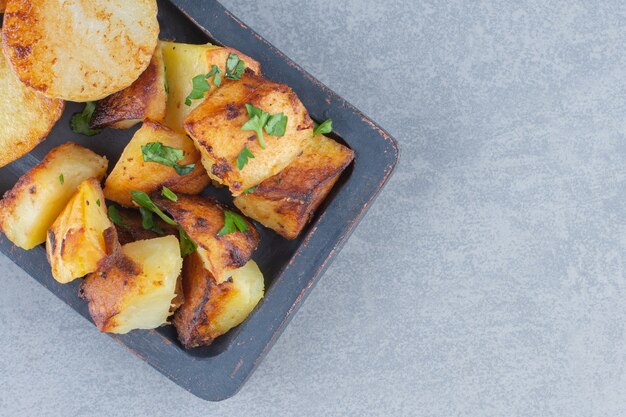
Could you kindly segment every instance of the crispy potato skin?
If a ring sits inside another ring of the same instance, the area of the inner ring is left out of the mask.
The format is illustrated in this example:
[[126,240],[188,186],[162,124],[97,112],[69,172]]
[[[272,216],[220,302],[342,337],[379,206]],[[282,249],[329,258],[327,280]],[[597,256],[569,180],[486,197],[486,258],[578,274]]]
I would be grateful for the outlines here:
[[[121,208],[119,211],[125,226],[115,225],[120,244],[124,245],[132,242],[157,238],[161,236],[155,232],[143,228],[142,222],[142,218],[138,210],[131,209],[127,209]],[[154,216],[154,220],[161,228],[164,232],[164,235],[178,236],[178,232],[177,228],[166,223],[156,216]]]
[[[200,155],[193,143],[186,135],[174,131],[158,123],[147,120],[135,134],[124,150],[118,162],[106,181],[104,191],[106,198],[126,207],[133,207],[130,190],[139,190],[150,194],[154,192],[161,192],[163,186],[166,186],[176,193],[195,194],[199,193],[211,182],[205,170],[200,162]],[[181,177],[174,169],[155,162],[144,162],[141,147],[151,142],[160,142],[164,145],[183,150],[186,157],[178,163],[184,165],[195,163],[197,167],[190,173]]]
[[224,227],[224,207],[214,200],[198,196],[178,195],[178,201],[174,202],[158,196],[153,196],[154,202],[168,212],[174,219],[197,244],[200,255],[203,259],[206,267],[216,278],[217,282],[221,283],[229,277],[228,273],[245,265],[250,259],[260,240],[258,232],[252,224],[246,221],[249,229],[245,232],[237,232],[218,237],[218,232]]
[[7,4],[4,17],[3,49],[19,78],[27,85],[49,97],[75,101],[93,101],[101,99],[132,84],[147,67],[157,44],[159,30],[156,0],[74,0],[70,2],[62,0],[13,0]]
[[[92,151],[72,142],[68,142],[54,149],[37,165],[21,177],[13,188],[5,194],[0,203],[0,228],[13,243],[24,249],[30,249],[46,241],[47,230],[57,218],[82,182],[92,176],[100,180],[105,176],[108,163],[105,157],[99,156]],[[64,176],[63,185],[59,180],[60,175]]]
[[263,295],[263,278],[257,268],[258,275],[251,277],[237,277],[233,280],[217,284],[212,274],[204,268],[203,262],[198,253],[193,253],[185,259],[182,276],[183,290],[185,302],[175,313],[173,323],[177,330],[179,339],[186,348],[191,348],[210,345],[214,340],[245,320]]
[[97,102],[90,124],[91,128],[98,129],[109,127],[120,129],[127,129],[143,120],[149,119],[158,122],[164,122],[166,111],[167,95],[165,87],[165,70],[162,51],[158,45],[148,67],[132,85]]
[[274,230],[287,239],[293,239],[298,236],[309,221],[317,208],[326,197],[346,167],[350,164],[354,157],[353,151],[329,138],[317,134],[316,138],[311,138],[302,154],[297,158],[285,169],[278,174],[265,180],[251,193],[241,195],[235,198],[234,204],[247,216]]
[[51,265],[53,277],[60,283],[67,283],[95,271],[104,258],[108,256],[104,233],[108,229],[115,230],[107,215],[104,196],[101,189],[99,180],[91,178],[82,183],[63,211],[55,221],[48,231],[46,245],[46,251],[48,259]]
[[63,100],[50,99],[27,87],[17,78],[4,55],[0,54],[0,82],[4,99],[0,103],[0,149],[0,167],[4,166],[26,154],[46,138],[48,134],[63,113],[65,104]]
[[0,13],[3,13],[6,7],[6,5],[7,1],[5,0],[0,0]]
[[[238,195],[245,190],[280,172],[298,156],[304,147],[305,141],[313,136],[313,123],[307,111],[296,95],[288,86],[271,82],[247,71],[239,82],[227,84],[211,93],[186,119],[184,125],[187,132],[194,140],[203,157],[202,161],[211,177],[228,186],[233,195]],[[240,129],[249,119],[245,104],[251,104],[271,114],[284,113],[288,118],[286,133],[282,138],[265,134],[266,149],[262,149],[254,132]],[[246,146],[255,156],[241,171],[237,167],[237,157]]]
[[[246,68],[255,73],[260,75],[260,68],[259,63],[250,57],[234,49],[221,47],[209,44],[203,45],[194,45],[164,41],[160,41],[167,70],[166,75],[169,91],[167,108],[166,125],[178,131],[184,132],[183,122],[192,110],[200,104],[203,100],[194,100],[189,107],[185,103],[185,99],[192,90],[192,80],[196,75],[208,73],[215,64],[224,74],[226,61],[230,53],[236,54],[245,62]],[[223,85],[232,82],[227,79],[223,79]],[[211,83],[211,88],[216,89],[215,85]]]

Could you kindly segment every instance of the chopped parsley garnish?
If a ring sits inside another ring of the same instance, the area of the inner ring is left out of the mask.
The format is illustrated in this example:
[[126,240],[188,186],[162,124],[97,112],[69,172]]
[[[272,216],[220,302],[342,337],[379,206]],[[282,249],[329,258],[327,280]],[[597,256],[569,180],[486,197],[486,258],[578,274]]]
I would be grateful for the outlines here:
[[261,148],[265,149],[266,145],[264,140],[263,131],[264,127],[267,133],[274,136],[284,136],[286,128],[288,117],[283,113],[272,115],[250,104],[245,104],[250,119],[242,126],[241,130],[254,131],[257,135]]
[[152,212],[144,207],[140,207],[139,210],[142,217],[142,225],[144,229],[152,231],[162,236],[164,233],[161,227],[156,223]]
[[65,184],[64,183],[64,175],[62,174],[60,174],[58,178],[61,185]]
[[171,218],[158,208],[146,193],[142,191],[130,191],[132,197],[132,201],[144,208],[157,215],[164,221],[169,224],[173,226],[178,226],[178,224]]
[[255,186],[244,190],[242,193],[245,195],[254,193],[254,192],[258,187],[259,186]]
[[179,228],[179,236],[180,248],[182,257],[185,257],[196,251],[197,245],[188,235],[182,228]]
[[171,201],[176,202],[178,201],[178,198],[176,194],[167,187],[165,186],[164,185],[162,191],[161,195]]
[[212,68],[210,72],[206,74],[199,74],[192,78],[192,90],[186,98],[184,103],[188,106],[191,106],[192,100],[196,100],[204,98],[205,94],[210,91],[211,87],[208,81],[209,78],[213,76],[214,78],[213,82],[216,87],[219,87],[221,84],[221,71],[216,65],[212,65]]
[[96,200],[96,204],[99,208],[101,206],[101,202],[100,199],[98,199]]
[[318,125],[316,123],[316,126],[314,130],[314,135],[321,134],[327,134],[331,132],[332,132],[333,127],[332,126],[332,119],[328,119],[322,123]]
[[247,165],[249,157],[250,158],[254,159],[254,156],[252,152],[245,146],[243,150],[240,153],[237,158],[237,169],[242,170],[245,165]]
[[90,123],[91,119],[96,106],[96,102],[87,102],[82,112],[73,114],[70,120],[70,127],[73,132],[81,134],[88,136],[93,136],[101,132],[101,129],[90,129]]
[[226,210],[224,213],[224,227],[218,232],[218,236],[223,236],[227,234],[233,233],[237,231],[244,232],[248,230],[248,225],[246,221],[242,217],[235,213],[231,211]]
[[128,226],[125,224],[123,219],[116,206],[112,205],[108,207],[108,216],[109,218],[115,225],[128,229]]
[[142,146],[143,160],[146,162],[153,162],[162,164],[175,169],[179,176],[188,175],[195,167],[194,163],[183,166],[179,165],[178,162],[184,159],[184,154],[183,150],[178,149],[166,146],[159,142],[151,142]]
[[237,54],[230,53],[227,59],[226,64],[226,69],[225,78],[236,80],[240,80],[245,70],[245,62],[239,58]]

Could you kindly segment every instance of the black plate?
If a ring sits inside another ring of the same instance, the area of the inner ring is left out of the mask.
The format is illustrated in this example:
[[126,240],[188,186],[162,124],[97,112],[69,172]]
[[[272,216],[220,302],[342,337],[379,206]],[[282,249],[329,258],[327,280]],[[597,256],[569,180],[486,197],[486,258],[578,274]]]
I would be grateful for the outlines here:
[[[261,244],[254,256],[266,278],[266,295],[246,321],[219,339],[210,347],[185,351],[177,340],[174,329],[170,326],[151,331],[135,331],[125,335],[111,335],[118,341],[176,383],[203,399],[215,401],[228,398],[237,392],[271,347],[353,230],[389,177],[397,161],[398,151],[395,141],[378,126],[299,67],[215,1],[188,1],[183,11],[167,0],[159,0],[159,18],[161,25],[161,38],[190,43],[209,42],[231,46],[259,60],[264,75],[272,80],[291,85],[315,120],[333,119],[335,139],[343,141],[356,152],[356,161],[346,171],[301,237],[290,242],[259,225]],[[82,109],[82,105],[68,103],[65,113],[47,140],[28,155],[0,170],[0,193],[9,190],[21,175],[42,159],[50,149],[70,139],[109,157],[111,168],[136,129],[124,131],[108,130],[92,138],[80,137],[69,130],[69,116]],[[43,245],[27,252],[13,246],[4,236],[0,234],[0,250],[34,278],[85,317],[90,320],[86,304],[77,297],[78,282],[61,286],[52,277]],[[229,203],[231,199],[225,191],[210,189],[205,192]]]

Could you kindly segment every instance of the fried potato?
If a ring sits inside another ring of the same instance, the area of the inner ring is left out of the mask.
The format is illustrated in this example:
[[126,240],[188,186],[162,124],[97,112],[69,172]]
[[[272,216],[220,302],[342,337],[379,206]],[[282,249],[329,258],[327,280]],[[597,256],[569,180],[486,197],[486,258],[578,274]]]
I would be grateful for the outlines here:
[[353,151],[329,138],[319,135],[310,139],[303,153],[286,168],[278,174],[265,180],[252,192],[238,196],[234,200],[234,204],[247,216],[272,229],[287,239],[293,239],[298,236],[309,221],[317,208],[326,197],[345,168],[350,164],[354,157]]
[[47,230],[54,222],[83,181],[89,178],[94,177],[100,180],[104,177],[108,163],[107,159],[94,153],[90,150],[73,143],[69,142],[54,149],[37,165],[21,177],[12,190],[6,193],[0,203],[0,228],[14,244],[24,249],[30,249],[46,241]]
[[[147,120],[135,134],[124,150],[118,162],[106,180],[104,192],[107,198],[126,207],[133,207],[130,191],[134,190],[143,191],[149,194],[157,191],[161,192],[162,187],[166,186],[176,193],[196,194],[201,192],[210,182],[205,170],[200,162],[200,155],[193,143],[186,135],[176,132],[160,124]],[[178,162],[181,166],[196,163],[195,169],[188,174],[180,176],[175,169],[155,162],[145,162],[142,151],[142,146],[153,142],[159,142],[164,145],[184,151],[184,159]]]
[[0,0],[0,13],[3,13],[6,7],[6,2],[8,1],[4,0]]
[[178,202],[173,202],[164,198],[156,198],[155,203],[167,211],[180,226],[198,246],[197,251],[202,259],[206,268],[212,273],[218,283],[226,281],[235,270],[245,265],[250,259],[260,240],[259,234],[251,223],[246,221],[248,228],[245,232],[236,231],[219,237],[218,232],[222,229],[225,223],[224,208],[214,200],[197,196],[178,195]]
[[[280,172],[300,154],[306,141],[313,136],[313,123],[307,111],[295,94],[288,86],[274,83],[253,74],[246,73],[240,82],[227,84],[211,93],[186,119],[184,125],[187,132],[194,140],[202,153],[202,161],[212,179],[216,179],[228,186],[233,195],[238,195],[245,190]],[[250,119],[245,106],[247,102],[271,114],[284,113],[288,118],[286,131],[283,137],[271,136],[265,132],[266,149],[262,149],[255,132],[242,130],[241,127]],[[255,155],[240,171],[237,166],[237,158],[245,146]]]
[[0,146],[0,167],[4,166],[27,153],[44,140],[63,112],[64,104],[63,100],[50,99],[27,87],[17,78],[5,57],[0,53],[0,88],[4,97],[0,102]]
[[107,215],[104,196],[101,189],[99,180],[91,178],[82,183],[73,197],[48,231],[46,245],[47,256],[52,268],[53,277],[59,282],[65,284],[95,271],[100,263],[111,253],[111,245],[105,242],[105,231],[109,229],[110,238],[116,241],[117,237],[113,225]]
[[143,120],[148,119],[159,122],[163,122],[165,118],[167,98],[164,61],[161,49],[158,45],[148,67],[132,85],[97,102],[89,124],[92,129],[100,129],[108,127],[118,129],[128,129]]
[[157,6],[155,0],[12,0],[7,3],[3,25],[3,49],[19,78],[27,85],[39,91],[48,97],[82,102],[99,100],[132,84],[148,66],[158,41],[159,26],[157,20]]
[[86,277],[81,285],[81,295],[89,304],[89,313],[100,331],[123,334],[135,329],[153,329],[166,323],[169,316],[172,303],[175,298],[178,279],[182,269],[183,261],[181,257],[177,237],[167,236],[159,238],[134,242],[122,246],[121,251],[117,256],[108,257],[108,264]]
[[[143,227],[142,218],[138,210],[130,209],[118,209],[120,215],[123,223],[120,225],[116,224],[115,226],[120,244],[124,245],[125,244],[141,240],[146,240],[160,237],[161,235],[151,230],[146,229]],[[178,236],[178,229],[174,226],[167,224],[157,216],[154,216],[154,221],[157,226],[159,226],[164,233],[163,235],[167,235]]]
[[233,280],[217,284],[212,274],[204,268],[202,260],[198,254],[194,253],[185,259],[183,269],[183,290],[185,302],[174,315],[173,323],[177,330],[179,339],[186,348],[210,345],[214,339],[240,324],[246,319],[264,295],[264,282],[263,275],[254,261],[250,261],[243,267],[237,270],[232,276]]
[[[183,131],[183,121],[192,110],[200,104],[203,100],[193,100],[191,106],[185,105],[185,99],[192,90],[192,80],[196,75],[209,73],[214,64],[224,73],[226,61],[230,53],[236,54],[244,61],[247,68],[260,75],[260,68],[258,62],[253,59],[234,49],[221,47],[209,44],[197,45],[160,41],[165,62],[167,83],[169,88],[166,123],[170,127],[177,130]],[[211,81],[210,85],[212,89],[216,88]],[[225,84],[229,81],[222,77]]]

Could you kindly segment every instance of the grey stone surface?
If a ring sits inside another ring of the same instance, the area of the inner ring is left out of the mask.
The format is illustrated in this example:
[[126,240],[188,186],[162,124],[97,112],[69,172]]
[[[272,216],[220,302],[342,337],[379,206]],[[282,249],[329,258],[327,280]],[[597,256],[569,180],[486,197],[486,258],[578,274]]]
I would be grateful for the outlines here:
[[626,414],[626,282],[625,278],[626,220],[626,56],[624,49],[626,8],[623,2],[549,1],[380,1],[226,0],[225,5],[310,72],[369,115],[399,139],[403,155],[394,178],[262,365],[237,397],[218,404],[203,402],[174,385],[94,328],[1,256],[0,304],[0,416],[213,416],[618,416]]

